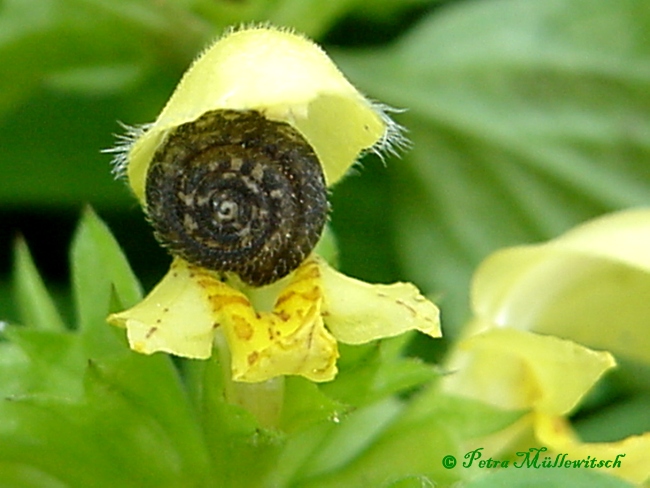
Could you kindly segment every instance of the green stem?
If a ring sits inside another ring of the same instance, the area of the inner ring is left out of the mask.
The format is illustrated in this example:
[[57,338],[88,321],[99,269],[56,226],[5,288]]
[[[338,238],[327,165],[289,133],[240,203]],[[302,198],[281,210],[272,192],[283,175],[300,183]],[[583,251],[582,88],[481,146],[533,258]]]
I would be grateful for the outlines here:
[[221,361],[224,384],[224,393],[227,402],[244,408],[254,415],[258,421],[260,426],[266,428],[274,428],[278,426],[284,401],[284,377],[277,377],[263,382],[251,383],[239,382],[232,380],[230,353],[225,337],[218,331],[215,337],[214,346]]

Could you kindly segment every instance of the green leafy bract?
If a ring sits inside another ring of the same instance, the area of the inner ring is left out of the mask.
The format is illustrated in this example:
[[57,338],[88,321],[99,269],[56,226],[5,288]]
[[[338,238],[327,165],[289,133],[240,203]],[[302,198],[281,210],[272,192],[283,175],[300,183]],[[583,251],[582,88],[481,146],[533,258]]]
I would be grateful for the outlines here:
[[63,322],[21,240],[16,246],[15,287],[24,325],[6,325],[0,347],[0,465],[14,487],[107,486],[226,486],[239,487],[358,486],[360,480],[371,480],[378,485],[413,476],[452,481],[462,478],[462,473],[448,473],[439,463],[443,453],[458,451],[461,440],[498,429],[518,417],[467,401],[455,400],[440,394],[435,383],[440,374],[430,365],[404,355],[409,335],[359,347],[343,346],[339,378],[321,386],[301,378],[281,378],[262,386],[232,382],[227,351],[221,350],[207,361],[177,360],[163,354],[146,356],[130,351],[121,332],[104,323],[109,311],[134,304],[142,295],[140,286],[108,228],[90,209],[85,210],[70,249],[76,322],[72,328]]

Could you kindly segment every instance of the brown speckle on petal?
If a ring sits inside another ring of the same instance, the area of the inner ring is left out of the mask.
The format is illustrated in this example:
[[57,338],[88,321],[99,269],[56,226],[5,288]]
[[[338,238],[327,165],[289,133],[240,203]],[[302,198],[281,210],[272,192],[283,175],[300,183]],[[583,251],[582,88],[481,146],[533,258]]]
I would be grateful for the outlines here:
[[417,318],[418,314],[416,310],[411,306],[405,302],[401,299],[396,299],[395,301],[398,305],[402,306],[408,310],[413,316]]

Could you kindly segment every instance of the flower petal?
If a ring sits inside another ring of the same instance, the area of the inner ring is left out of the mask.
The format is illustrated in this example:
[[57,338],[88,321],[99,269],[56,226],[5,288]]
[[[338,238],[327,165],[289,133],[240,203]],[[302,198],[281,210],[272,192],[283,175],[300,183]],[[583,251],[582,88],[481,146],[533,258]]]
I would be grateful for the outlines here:
[[130,348],[138,352],[148,354],[161,351],[185,357],[203,359],[210,357],[215,329],[218,324],[211,310],[210,303],[206,298],[205,288],[198,279],[201,271],[180,259],[175,259],[166,275],[144,300],[130,309],[111,315],[107,319],[109,323],[126,328]]
[[359,344],[382,338],[395,336],[410,330],[417,330],[433,337],[442,337],[438,308],[431,302],[422,296],[416,287],[409,283],[396,283],[388,285],[372,285],[346,276],[333,269],[321,260],[321,269],[325,299],[324,307],[325,321],[328,328],[339,341],[350,344]]
[[[337,345],[335,340],[324,327],[321,315],[321,305],[323,297],[318,262],[309,258],[291,275],[289,283],[278,296],[272,312],[256,312],[244,295],[217,281],[210,290],[214,310],[219,316],[231,352],[233,377],[235,381],[257,382],[281,375],[301,375],[313,381],[327,381],[333,379],[336,374]],[[240,296],[236,301],[230,297]],[[226,299],[227,307],[222,304]]]
[[272,312],[257,312],[244,294],[218,279],[208,271],[191,265],[180,259],[175,259],[169,272],[143,301],[131,309],[110,316],[108,320],[112,324],[126,327],[131,348],[145,354],[161,351],[192,358],[206,358],[210,356],[216,329],[222,330],[230,349],[233,380],[247,382],[260,382],[276,376],[293,374],[305,376],[313,381],[332,380],[336,373],[337,346],[335,340],[324,327],[321,315],[322,291],[318,261],[308,260],[292,274],[286,286],[278,297]]
[[345,78],[325,53],[308,39],[285,30],[280,30],[265,26],[260,26],[229,32],[203,53],[187,71],[167,104],[156,121],[143,132],[129,149],[127,172],[132,189],[140,200],[144,202],[144,188],[147,169],[154,152],[170,129],[194,120],[206,112],[219,109],[256,110],[263,112],[270,119],[288,122],[299,130],[314,149],[323,166],[328,185],[335,183],[355,161],[360,152],[378,144],[388,144],[387,136],[399,134],[397,127],[380,109],[362,96]]
[[544,336],[514,329],[492,328],[460,341],[448,367],[452,373],[443,378],[443,386],[447,391],[477,399],[507,409],[534,409],[538,411],[560,415],[565,414],[572,410],[603,373],[616,364],[610,353],[593,351],[573,342],[550,336]]
[[650,479],[650,463],[648,463],[648,454],[650,450],[650,433],[628,437],[620,441],[614,442],[582,443],[577,437],[567,420],[563,418],[540,413],[535,415],[534,425],[537,439],[546,446],[557,453],[568,453],[567,459],[572,460],[588,459],[607,460],[615,460],[619,454],[620,468],[601,468],[609,473],[620,477],[634,483],[640,484]]
[[476,315],[494,324],[551,334],[577,341],[590,347],[608,350],[615,354],[646,363],[650,362],[650,306],[650,209],[620,212],[589,222],[546,244],[511,248],[493,254],[481,266],[474,277],[472,295],[473,307]]

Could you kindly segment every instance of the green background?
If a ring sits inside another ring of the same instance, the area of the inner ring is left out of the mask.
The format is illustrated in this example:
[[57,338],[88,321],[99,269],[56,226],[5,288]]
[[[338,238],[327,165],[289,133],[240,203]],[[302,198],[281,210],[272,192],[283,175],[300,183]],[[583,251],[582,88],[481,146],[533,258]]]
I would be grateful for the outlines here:
[[142,124],[153,120],[193,57],[228,25],[260,21],[294,27],[320,41],[348,76],[367,96],[405,111],[394,116],[406,128],[413,147],[399,159],[366,157],[349,178],[333,188],[332,224],[340,241],[342,270],[369,281],[411,280],[440,301],[447,335],[452,338],[467,314],[467,283],[478,262],[497,247],[548,239],[584,220],[615,209],[647,204],[650,197],[650,117],[650,8],[645,0],[547,0],[487,0],[436,2],[422,0],[328,1],[266,0],[226,1],[202,0],[4,0],[0,6],[0,319],[15,317],[8,282],[12,241],[17,233],[24,234],[46,279],[65,294],[68,244],[82,205],[89,203],[107,220],[147,288],[163,274],[169,259],[157,247],[137,205],[122,182],[112,179],[109,155],[99,152],[114,145],[122,124]]
[[[138,205],[123,181],[115,181],[105,149],[114,146],[124,124],[152,122],[192,59],[228,26],[263,21],[295,28],[320,42],[354,84],[371,98],[401,110],[393,116],[406,130],[412,146],[399,158],[366,156],[332,192],[332,226],[339,241],[341,269],[349,274],[372,282],[413,281],[442,307],[444,341],[417,337],[410,352],[435,361],[469,315],[467,290],[472,273],[479,262],[498,247],[547,240],[585,220],[617,209],[648,205],[650,196],[650,6],[647,0],[371,0],[0,0],[0,322],[16,322],[19,316],[11,281],[13,245],[18,235],[23,235],[68,324],[74,322],[68,262],[69,245],[83,209],[89,203],[112,230],[147,290],[166,272],[170,258],[158,247]],[[623,398],[614,379],[596,391],[578,417],[589,440],[603,440],[650,429],[647,416],[648,392]],[[511,486],[526,486],[527,475],[507,472]],[[86,288],[92,289],[92,270],[86,270]],[[433,422],[430,435],[439,435],[441,424]],[[568,480],[551,479],[555,487]]]

